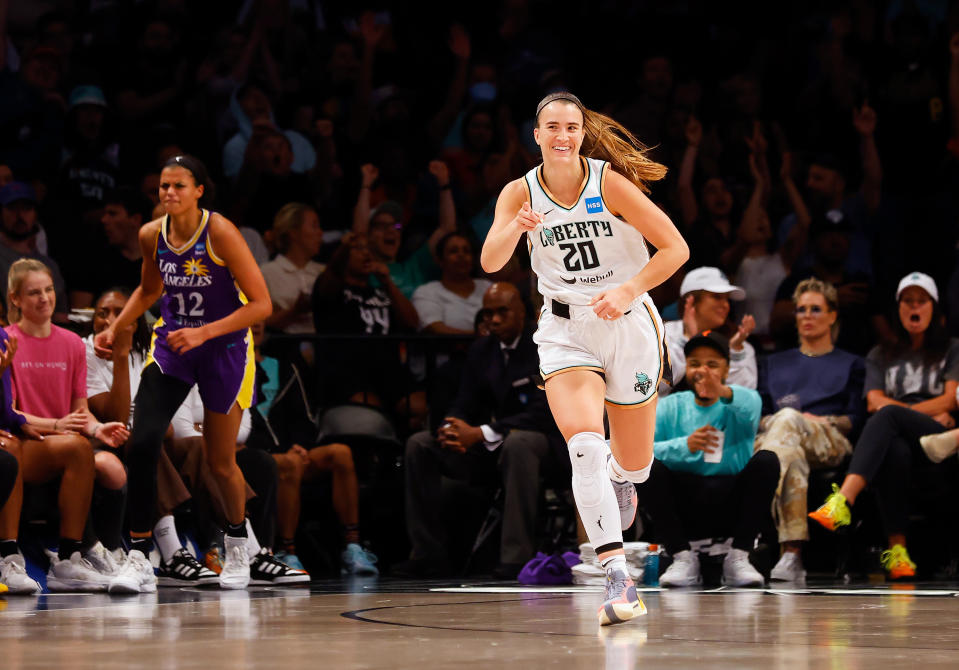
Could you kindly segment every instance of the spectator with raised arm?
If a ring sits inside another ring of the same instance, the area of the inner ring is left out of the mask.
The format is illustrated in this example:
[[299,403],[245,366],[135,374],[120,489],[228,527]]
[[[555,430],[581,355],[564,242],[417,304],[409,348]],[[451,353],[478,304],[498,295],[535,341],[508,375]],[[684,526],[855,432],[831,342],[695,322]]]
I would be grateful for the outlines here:
[[411,297],[417,287],[435,278],[439,273],[436,261],[436,247],[439,240],[456,230],[456,209],[450,189],[449,168],[441,161],[431,161],[428,167],[439,188],[439,220],[437,228],[432,232],[426,242],[411,252],[405,260],[397,260],[402,244],[402,236],[405,220],[403,208],[399,203],[387,200],[371,209],[371,191],[379,176],[379,169],[370,163],[361,167],[362,182],[353,217],[353,233],[367,234],[370,249],[376,262],[386,264],[393,281],[407,298]]

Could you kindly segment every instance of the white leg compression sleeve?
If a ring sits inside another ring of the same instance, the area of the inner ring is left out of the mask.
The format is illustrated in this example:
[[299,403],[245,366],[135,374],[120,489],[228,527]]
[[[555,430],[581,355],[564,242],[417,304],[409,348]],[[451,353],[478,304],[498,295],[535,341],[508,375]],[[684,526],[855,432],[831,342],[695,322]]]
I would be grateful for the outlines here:
[[618,463],[615,457],[611,454],[607,463],[608,475],[610,479],[619,483],[630,482],[634,484],[640,484],[646,481],[649,477],[652,465],[652,458],[647,466],[638,470],[631,471],[624,468]]
[[622,535],[618,503],[607,471],[606,460],[608,449],[602,435],[592,432],[584,432],[574,435],[567,443],[572,466],[572,487],[578,510],[591,543],[598,553],[622,547]]

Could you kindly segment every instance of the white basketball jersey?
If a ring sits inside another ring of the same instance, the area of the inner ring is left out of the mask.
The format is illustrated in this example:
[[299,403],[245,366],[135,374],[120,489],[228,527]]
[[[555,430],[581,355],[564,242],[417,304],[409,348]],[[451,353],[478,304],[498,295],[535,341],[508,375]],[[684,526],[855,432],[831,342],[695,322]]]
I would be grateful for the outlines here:
[[532,269],[538,276],[539,290],[543,297],[574,305],[586,305],[594,295],[618,286],[637,274],[649,262],[649,254],[643,236],[636,228],[610,213],[602,194],[602,184],[610,165],[604,161],[582,157],[586,176],[578,198],[569,209],[561,205],[549,191],[542,176],[542,164],[525,174],[532,210],[545,215],[544,222],[528,233]]

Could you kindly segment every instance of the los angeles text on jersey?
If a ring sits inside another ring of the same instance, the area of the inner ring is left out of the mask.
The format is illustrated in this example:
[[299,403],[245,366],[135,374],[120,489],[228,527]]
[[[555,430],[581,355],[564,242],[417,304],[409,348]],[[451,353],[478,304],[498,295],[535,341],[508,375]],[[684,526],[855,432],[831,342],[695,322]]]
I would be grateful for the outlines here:
[[177,271],[177,264],[173,262],[160,260],[158,264],[162,277],[164,285],[174,287],[203,287],[212,285],[213,277],[209,275],[180,275]]
[[577,240],[604,237],[613,237],[612,227],[609,221],[597,220],[591,220],[582,222],[572,222],[560,224],[550,227],[543,226],[540,231],[540,239],[543,247],[567,240]]

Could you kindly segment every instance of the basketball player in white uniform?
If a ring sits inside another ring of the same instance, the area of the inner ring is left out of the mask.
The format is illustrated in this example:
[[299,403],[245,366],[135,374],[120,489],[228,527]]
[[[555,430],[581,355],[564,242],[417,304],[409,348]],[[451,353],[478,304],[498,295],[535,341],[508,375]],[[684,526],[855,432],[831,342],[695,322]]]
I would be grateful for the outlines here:
[[[607,573],[606,595],[597,615],[602,625],[623,622],[646,612],[626,569],[621,532],[633,522],[637,505],[634,484],[647,480],[652,462],[657,385],[670,372],[662,321],[646,292],[671,276],[688,258],[688,247],[668,217],[644,195],[646,182],[663,178],[666,169],[645,156],[645,148],[617,122],[585,108],[575,95],[565,92],[550,94],[538,106],[534,136],[542,151],[543,164],[506,186],[499,197],[493,224],[480,256],[484,270],[491,273],[503,267],[525,233],[544,304],[536,337],[550,409],[568,445],[573,471],[572,485],[577,507],[589,537]],[[604,441],[604,400],[610,423],[610,449]],[[658,250],[650,259],[644,240],[648,239]]]

